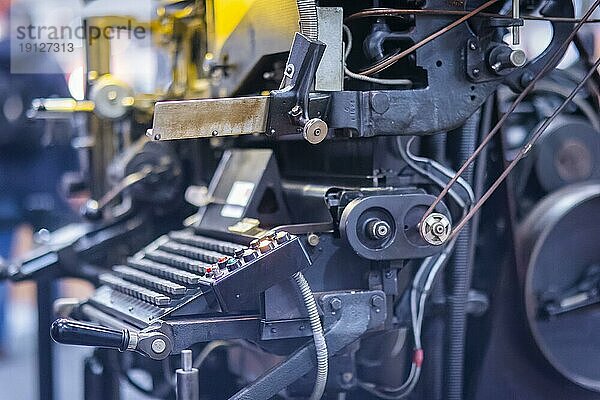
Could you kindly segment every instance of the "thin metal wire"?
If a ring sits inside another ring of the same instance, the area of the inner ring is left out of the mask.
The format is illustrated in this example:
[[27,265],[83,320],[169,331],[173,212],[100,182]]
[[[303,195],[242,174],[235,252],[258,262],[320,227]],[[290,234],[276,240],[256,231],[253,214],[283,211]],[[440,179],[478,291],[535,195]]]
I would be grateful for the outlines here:
[[572,32],[559,49],[557,49],[551,59],[533,79],[530,83],[517,98],[512,104],[507,111],[490,132],[482,141],[478,147],[457,172],[456,174],[448,183],[425,213],[420,223],[422,223],[428,217],[447,194],[450,189],[462,175],[466,170],[477,158],[482,151],[500,130],[504,124],[517,107],[532,91],[539,80],[550,70],[554,68],[553,65],[560,60],[570,43],[600,4],[600,0],[596,0],[580,21],[574,28]]
[[500,176],[469,212],[454,229],[449,239],[450,240],[456,237],[464,227],[473,217],[497,189],[504,181],[522,159],[528,154],[545,131],[550,125],[574,98],[577,94],[593,76],[600,66],[600,57],[582,80],[565,100],[555,111],[535,132],[532,137],[519,151],[516,156]]
[[421,47],[435,39],[468,20],[479,13],[498,2],[500,0],[490,0],[482,5],[441,29],[432,34],[409,48],[387,58],[363,71],[360,72],[361,75],[371,75],[383,71]]
[[[463,16],[468,14],[468,11],[460,10],[417,9],[405,9],[383,8],[374,8],[355,13],[345,18],[345,22],[349,22],[358,19],[370,17],[403,17],[406,15],[419,15],[442,16]],[[577,23],[582,20],[579,18],[538,16],[529,15],[523,16],[522,14],[521,19],[526,20],[554,22],[557,23]],[[508,19],[512,19],[510,15],[482,12],[473,17]],[[589,18],[585,23],[600,23],[600,19],[593,19]]]

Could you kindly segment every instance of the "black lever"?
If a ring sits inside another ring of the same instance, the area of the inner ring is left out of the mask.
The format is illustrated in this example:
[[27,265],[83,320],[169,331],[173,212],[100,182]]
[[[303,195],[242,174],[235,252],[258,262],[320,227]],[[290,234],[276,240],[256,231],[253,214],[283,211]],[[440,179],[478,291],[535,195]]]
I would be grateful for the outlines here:
[[[310,121],[314,124],[318,118],[312,118],[311,114],[315,117],[323,117],[328,113],[329,96],[320,96],[319,100],[312,101],[309,96],[315,79],[315,75],[324,53],[326,45],[318,40],[312,40],[301,34],[296,33],[284,73],[284,77],[280,89],[272,91],[270,97],[268,126],[266,133],[271,136],[279,136],[303,132],[301,128],[306,126]],[[327,125],[319,127],[325,132],[319,132],[321,141],[327,136]]]
[[[58,319],[51,325],[51,335],[52,339],[61,344],[99,347],[117,349],[121,351],[132,350],[129,346],[133,344],[131,340],[132,336],[128,330],[118,330],[67,319]],[[132,341],[137,343],[137,340]]]

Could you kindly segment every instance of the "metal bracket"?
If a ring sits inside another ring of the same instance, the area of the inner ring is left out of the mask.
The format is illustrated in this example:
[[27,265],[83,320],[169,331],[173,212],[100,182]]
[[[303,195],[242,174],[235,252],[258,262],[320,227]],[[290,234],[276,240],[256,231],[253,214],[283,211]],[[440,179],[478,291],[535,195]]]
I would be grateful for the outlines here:
[[[339,300],[339,307],[324,314],[325,336],[330,357],[338,353],[350,344],[354,342],[370,329],[376,329],[383,324],[387,315],[385,297],[382,291],[371,291],[367,292],[358,292],[330,293],[320,296],[320,303],[324,305],[329,304],[333,299]],[[287,359],[267,372],[253,383],[233,396],[229,400],[267,399],[272,397],[310,371],[316,366],[315,351],[314,344],[312,342],[300,348]]]
[[[309,120],[309,96],[315,79],[315,75],[325,50],[325,44],[319,41],[309,39],[298,32],[294,39],[285,70],[280,90],[271,92],[271,99],[269,103],[269,118],[266,133],[271,136],[277,136],[302,132],[302,128]],[[321,114],[326,115],[326,105]],[[322,98],[328,99],[327,95]]]

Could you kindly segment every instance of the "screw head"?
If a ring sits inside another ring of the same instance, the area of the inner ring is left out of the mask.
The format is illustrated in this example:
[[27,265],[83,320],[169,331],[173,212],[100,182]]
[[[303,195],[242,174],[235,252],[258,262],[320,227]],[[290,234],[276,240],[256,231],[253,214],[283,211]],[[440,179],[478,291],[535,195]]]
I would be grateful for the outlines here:
[[432,245],[439,246],[445,244],[449,237],[452,229],[450,221],[445,215],[438,213],[433,213],[427,217],[420,226],[420,233],[423,239],[428,243]]
[[511,63],[514,67],[520,67],[524,66],[527,62],[527,57],[524,51],[520,49],[517,49],[512,51],[509,57],[509,59]]
[[34,239],[36,243],[41,244],[48,244],[51,240],[51,234],[49,230],[45,228],[43,228],[36,232]]
[[339,298],[335,297],[336,298],[331,299],[329,305],[332,311],[339,311],[342,307],[342,302]]
[[371,298],[371,304],[374,308],[379,309],[380,309],[384,306],[385,302],[383,297],[379,295],[376,295]]
[[367,233],[372,239],[377,240],[387,239],[391,235],[392,229],[390,225],[386,221],[378,220],[372,222],[368,224],[368,231]]
[[300,116],[302,113],[303,112],[302,107],[298,106],[300,105],[296,105],[291,109],[290,114],[291,116],[296,117]]
[[155,339],[152,343],[151,347],[154,352],[158,354],[159,354],[163,353],[166,349],[167,346],[165,341],[164,340],[159,338],[160,339]]
[[478,49],[478,44],[473,41],[471,41],[469,45],[469,48],[474,51]]
[[320,240],[319,236],[313,233],[310,233],[307,238],[308,244],[314,247],[315,247],[319,244]]
[[284,75],[291,79],[293,77],[295,70],[295,66],[292,64],[288,64],[285,70]]
[[477,77],[478,76],[479,76],[481,71],[480,70],[479,68],[474,68],[472,71],[473,76]]
[[353,381],[354,377],[353,373],[349,372],[346,372],[342,374],[342,380],[344,384],[349,384]]

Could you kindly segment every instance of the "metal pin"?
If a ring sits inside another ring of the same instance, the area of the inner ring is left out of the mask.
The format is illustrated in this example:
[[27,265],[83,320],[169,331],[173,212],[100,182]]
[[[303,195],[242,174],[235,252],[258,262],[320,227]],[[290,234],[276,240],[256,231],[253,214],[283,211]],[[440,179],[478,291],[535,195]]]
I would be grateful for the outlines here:
[[176,392],[177,400],[200,400],[199,381],[199,372],[197,368],[193,368],[193,355],[191,350],[181,350],[181,369],[176,369]]
[[190,350],[183,350],[181,353],[181,357],[182,369],[185,371],[191,371],[192,369],[192,365],[193,361],[192,356],[192,351]]
[[[512,3],[512,16],[514,20],[520,19],[520,0],[513,0]],[[512,31],[513,45],[516,45],[515,46],[520,44],[520,26],[514,26],[512,27]]]

